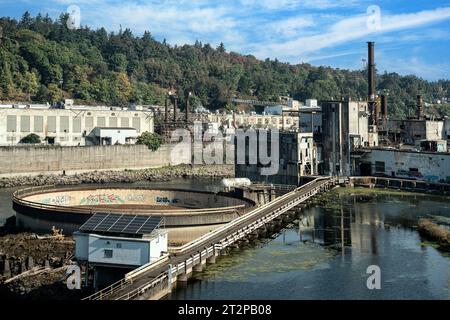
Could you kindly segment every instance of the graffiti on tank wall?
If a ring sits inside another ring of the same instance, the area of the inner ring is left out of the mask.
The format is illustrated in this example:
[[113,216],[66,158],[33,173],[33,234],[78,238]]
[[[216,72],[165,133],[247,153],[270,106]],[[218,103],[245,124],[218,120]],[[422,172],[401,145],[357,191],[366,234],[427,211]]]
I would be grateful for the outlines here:
[[146,196],[142,194],[136,194],[138,195],[132,194],[130,196],[129,194],[126,198],[127,201],[136,202],[145,202],[146,198]]
[[111,194],[91,194],[86,197],[82,198],[80,202],[80,205],[90,205],[109,204],[124,204],[125,202],[119,195]]
[[160,196],[156,196],[155,198],[155,202],[159,204],[177,204],[181,202],[180,199],[175,199],[177,198],[171,199],[167,197]]
[[53,197],[45,198],[41,200],[40,199],[40,203],[44,204],[61,206],[65,206],[70,205],[71,197],[67,195],[60,195],[62,196],[57,196]]

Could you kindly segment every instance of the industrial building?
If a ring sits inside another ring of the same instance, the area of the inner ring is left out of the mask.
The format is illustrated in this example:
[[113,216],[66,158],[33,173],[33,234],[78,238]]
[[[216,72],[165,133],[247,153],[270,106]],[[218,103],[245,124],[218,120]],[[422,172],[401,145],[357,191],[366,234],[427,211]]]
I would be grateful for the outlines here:
[[[386,176],[435,182],[450,182],[450,153],[448,153],[448,142],[450,142],[450,119],[438,119],[426,115],[424,111],[424,103],[421,95],[417,95],[415,116],[407,119],[390,119],[388,112],[388,96],[384,94],[379,96],[375,92],[376,84],[374,42],[368,42],[368,97],[366,101],[348,99],[321,101],[319,106],[315,100],[307,100],[306,106],[299,106],[296,113],[286,105],[266,107],[266,111],[273,115],[260,115],[255,126],[262,123],[269,128],[272,120],[263,118],[277,116],[283,125],[273,126],[281,130],[280,137],[279,173],[271,177],[261,177],[258,173],[258,167],[250,164],[236,166],[235,177],[246,177],[254,181],[264,181],[283,184],[298,184],[304,176],[319,174],[338,176],[365,175]],[[288,119],[287,115],[298,125],[287,126],[284,121]],[[247,120],[250,124],[254,124],[256,120]]]
[[[0,145],[14,145],[19,143],[21,139],[32,133],[38,135],[43,143],[51,145],[72,146],[81,146],[101,144],[106,144],[109,140],[112,144],[119,143],[134,143],[134,138],[144,132],[154,132],[153,112],[138,107],[130,108],[106,107],[67,106],[63,108],[53,108],[46,105],[0,105]],[[134,128],[135,134],[129,131]],[[115,129],[108,131],[109,127]]]
[[430,152],[402,150],[395,150],[379,148],[373,148],[364,150],[360,157],[355,159],[356,162],[354,175],[371,176],[380,176],[393,177],[407,179],[422,180],[432,182],[443,182],[450,183],[450,153],[446,152]]
[[[265,130],[260,130],[257,136],[258,141],[248,141],[245,147],[245,163],[240,163],[235,158],[235,177],[244,177],[256,182],[262,182],[276,184],[296,185],[300,184],[302,177],[316,175],[319,173],[319,167],[321,158],[311,132],[307,133],[303,133],[296,131],[291,132],[283,131],[279,133],[279,156],[278,173],[271,175],[262,175],[261,170],[264,166],[260,160],[260,154],[258,153],[256,163],[251,163],[249,153],[250,149],[248,144],[253,143],[259,145],[259,140],[262,134],[267,134],[268,145],[271,145],[270,136]],[[235,139],[235,151],[239,147]]]
[[326,175],[351,175],[352,169],[352,163],[351,154],[353,150],[363,147],[374,147],[378,146],[378,137],[377,132],[369,132],[369,104],[366,102],[346,100],[348,101],[326,101],[322,103],[322,133],[319,140],[322,155],[324,160],[322,173]]

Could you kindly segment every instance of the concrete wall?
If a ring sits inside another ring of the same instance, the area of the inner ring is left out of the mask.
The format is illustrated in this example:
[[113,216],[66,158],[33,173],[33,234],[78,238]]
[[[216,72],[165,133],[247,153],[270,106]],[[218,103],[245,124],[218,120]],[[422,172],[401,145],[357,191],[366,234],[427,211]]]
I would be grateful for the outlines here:
[[363,158],[361,162],[370,163],[372,170],[372,174],[391,176],[402,178],[410,177],[419,180],[424,180],[432,182],[450,182],[450,153],[431,153],[388,150],[374,149]]
[[368,111],[368,106],[367,102],[348,101],[343,102],[337,101],[323,102],[322,109],[322,123],[323,127],[322,140],[322,154],[324,175],[335,174],[345,175],[350,173],[349,154],[349,143],[352,148],[371,145],[371,146],[378,145],[377,137],[369,133],[368,120],[366,115]]
[[214,194],[197,192],[164,190],[138,189],[98,188],[100,189],[78,190],[67,190],[56,192],[37,194],[29,196],[25,196],[23,200],[44,204],[60,206],[84,206],[107,205],[114,206],[118,205],[161,206],[178,206],[184,208],[210,208],[225,207],[241,205],[248,205],[248,202],[240,199]]
[[170,164],[170,146],[164,145],[154,152],[142,145],[128,145],[126,146],[100,146],[78,147],[60,147],[46,146],[38,147],[30,146],[0,147],[0,176],[4,176],[27,173],[45,174],[53,172],[72,171],[80,171],[110,169],[132,169],[164,166]]

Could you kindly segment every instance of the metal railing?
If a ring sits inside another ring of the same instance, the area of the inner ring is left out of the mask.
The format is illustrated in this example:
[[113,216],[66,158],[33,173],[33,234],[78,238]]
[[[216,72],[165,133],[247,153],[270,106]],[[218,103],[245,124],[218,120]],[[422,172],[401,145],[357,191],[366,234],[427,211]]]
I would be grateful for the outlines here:
[[141,296],[145,294],[149,298],[159,293],[163,290],[168,288],[170,284],[169,283],[169,276],[167,272],[165,272],[157,277],[149,283],[141,286],[114,299],[115,300],[130,300],[136,297]]
[[[12,196],[13,202],[20,205],[45,210],[71,213],[90,214],[106,210],[103,208],[96,209],[92,207],[84,208],[80,206],[65,206],[41,203],[24,199],[21,197],[35,195],[44,192],[53,192],[76,191],[87,190],[90,188],[82,187],[84,188],[63,187],[59,188],[55,185],[46,185],[48,186],[31,187],[15,191]],[[252,208],[244,204],[231,206],[210,208],[190,209],[176,209],[170,210],[170,215],[187,215],[198,215],[220,213],[233,213]],[[164,211],[153,209],[127,209],[127,212],[139,214],[154,214],[165,215]],[[123,213],[124,210],[119,208],[107,208],[108,212],[115,213]],[[173,189],[162,189],[168,191],[177,191],[190,192],[189,190]],[[103,189],[122,189],[119,187],[104,187]],[[154,190],[156,189],[139,187],[135,189]]]
[[[182,253],[191,250],[203,242],[229,230],[246,221],[252,219],[264,210],[268,210],[272,206],[279,205],[275,209],[262,216],[258,219],[247,224],[232,233],[227,235],[217,243],[212,244],[195,254],[192,254],[189,258],[164,272],[148,283],[142,285],[114,299],[117,300],[129,300],[144,295],[151,297],[159,293],[170,286],[169,280],[171,276],[185,273],[195,265],[215,254],[215,250],[222,250],[237,241],[245,237],[250,233],[271,221],[288,210],[318,193],[324,187],[332,186],[339,182],[339,179],[332,177],[318,178],[300,187],[296,188],[293,192],[303,192],[300,195],[287,202],[286,201],[294,195],[292,192],[279,197],[273,201],[263,206],[257,208],[247,215],[240,217],[225,225],[179,248],[172,249],[170,253]],[[95,300],[105,298],[110,298],[119,291],[132,284],[134,280],[155,268],[161,266],[163,262],[142,267],[131,272],[122,280],[85,299]],[[315,186],[317,182],[322,182]]]

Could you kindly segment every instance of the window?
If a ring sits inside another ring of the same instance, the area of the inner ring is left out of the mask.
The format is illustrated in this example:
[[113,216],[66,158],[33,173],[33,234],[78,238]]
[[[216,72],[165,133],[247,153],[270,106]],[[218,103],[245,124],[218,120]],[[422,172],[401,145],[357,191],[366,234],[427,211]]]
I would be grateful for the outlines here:
[[106,125],[106,118],[104,117],[98,117],[97,120],[97,126],[100,127],[105,127]]
[[75,133],[81,133],[81,118],[79,117],[75,117],[77,118],[73,118],[72,125],[74,134]]
[[30,116],[21,116],[20,119],[21,119],[20,126],[20,131],[23,132],[30,132]]
[[14,115],[8,115],[7,118],[7,132],[14,132],[16,131],[17,121],[17,117]]
[[384,174],[385,170],[385,162],[377,161],[375,163],[375,171],[378,172],[383,172]]
[[116,249],[117,248],[121,249],[122,248],[122,244],[121,243],[117,243],[116,245]]
[[121,127],[129,127],[129,118],[122,117],[121,120]]
[[113,117],[109,118],[109,127],[116,127],[118,126],[117,122],[117,118],[116,117]]
[[86,117],[85,120],[85,127],[86,131],[90,132],[93,128],[93,122],[94,118],[92,117]]
[[43,116],[34,116],[34,132],[43,132]]
[[56,116],[48,116],[47,119],[47,131],[50,133],[56,133]]
[[135,130],[136,128],[137,133],[140,133],[141,131],[141,125],[140,118],[133,118],[132,122],[132,126]]
[[60,119],[60,132],[68,133],[69,131],[69,117],[67,116],[61,116]]
[[104,258],[109,258],[109,259],[113,257],[113,250],[109,249],[105,249],[104,252]]

